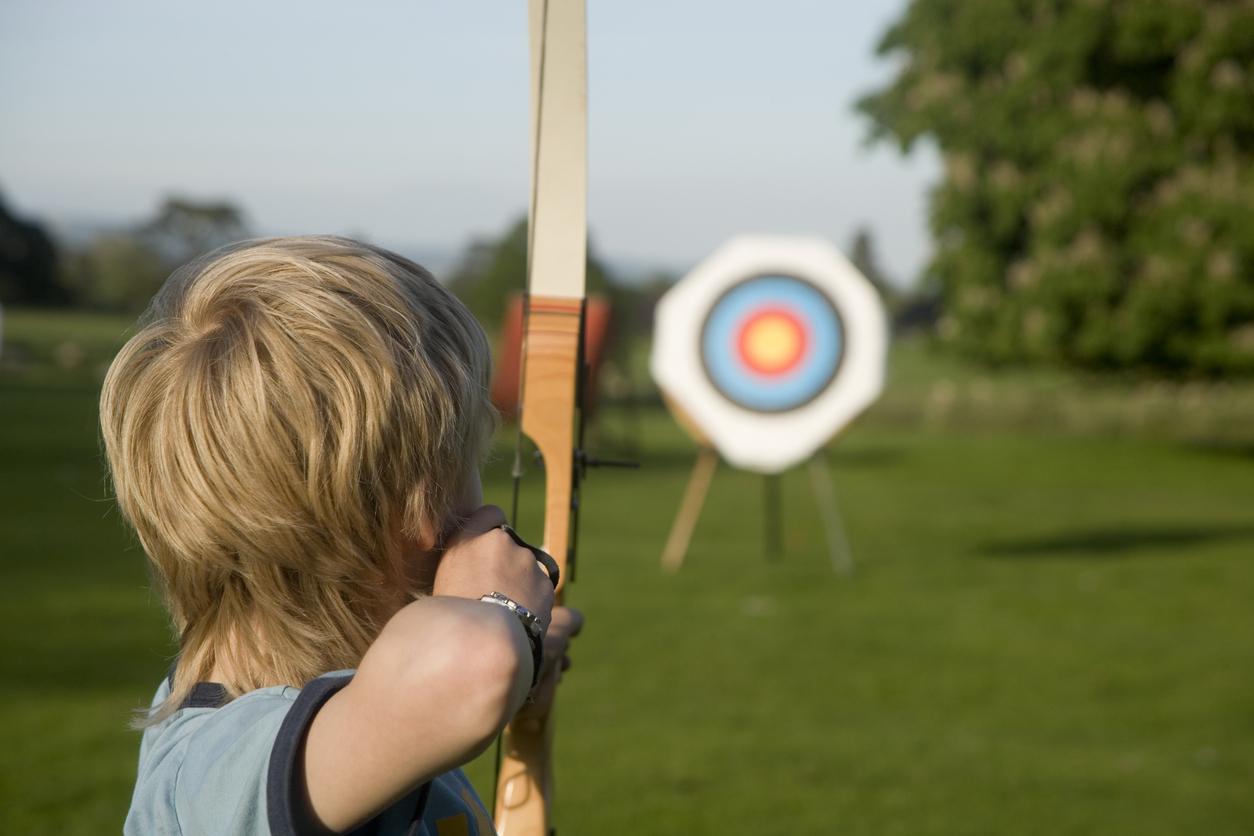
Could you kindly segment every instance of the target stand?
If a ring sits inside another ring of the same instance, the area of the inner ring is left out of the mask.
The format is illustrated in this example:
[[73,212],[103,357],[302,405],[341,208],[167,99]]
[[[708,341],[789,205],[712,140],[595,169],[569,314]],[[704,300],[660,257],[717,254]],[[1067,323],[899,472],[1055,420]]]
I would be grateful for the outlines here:
[[[698,520],[719,462],[719,454],[712,446],[701,445],[678,512],[673,523],[662,554],[661,565],[666,572],[675,573],[682,567]],[[854,571],[855,565],[837,501],[830,467],[821,451],[810,459],[808,465],[812,494],[823,522],[830,561],[835,574],[847,575]],[[764,475],[764,552],[768,560],[778,559],[783,553],[783,527],[779,488],[779,474]]]
[[849,572],[853,564],[823,446],[879,396],[883,384],[888,332],[883,307],[872,285],[828,242],[821,239],[780,236],[741,236],[725,244],[667,292],[658,304],[650,369],[672,412],[701,448],[663,556],[663,566],[674,572],[681,564],[720,456],[735,467],[762,473],[766,478],[767,555],[777,554],[782,545],[777,478],[780,473],[809,459],[812,489],[823,520],[834,569]]

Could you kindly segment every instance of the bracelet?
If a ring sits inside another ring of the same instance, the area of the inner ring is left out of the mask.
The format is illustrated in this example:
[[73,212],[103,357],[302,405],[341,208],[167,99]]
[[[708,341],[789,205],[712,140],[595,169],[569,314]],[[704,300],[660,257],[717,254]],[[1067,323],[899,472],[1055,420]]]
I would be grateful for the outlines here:
[[535,688],[540,676],[543,657],[543,640],[545,630],[540,618],[525,607],[502,593],[494,592],[481,596],[479,601],[503,607],[514,613],[523,627],[531,646],[533,661],[533,675],[531,685],[531,690]]

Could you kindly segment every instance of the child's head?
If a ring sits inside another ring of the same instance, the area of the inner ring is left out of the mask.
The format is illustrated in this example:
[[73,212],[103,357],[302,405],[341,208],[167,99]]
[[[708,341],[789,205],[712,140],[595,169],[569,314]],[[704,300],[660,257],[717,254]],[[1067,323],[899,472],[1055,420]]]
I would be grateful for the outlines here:
[[103,435],[118,502],[142,541],[182,642],[172,704],[214,669],[232,671],[231,691],[304,681],[324,671],[354,666],[409,587],[400,551],[404,539],[432,544],[457,511],[456,503],[479,464],[494,418],[487,394],[490,357],[484,333],[466,309],[422,268],[392,253],[345,239],[306,237],[257,241],[224,249],[182,269],[169,279],[108,371],[101,400]]

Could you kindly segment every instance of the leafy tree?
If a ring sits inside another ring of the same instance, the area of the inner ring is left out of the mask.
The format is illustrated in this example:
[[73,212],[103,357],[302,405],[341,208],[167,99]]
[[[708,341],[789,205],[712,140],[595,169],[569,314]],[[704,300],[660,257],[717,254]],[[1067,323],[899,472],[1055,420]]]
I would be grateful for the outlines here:
[[249,228],[244,213],[237,207],[227,202],[199,202],[172,196],[163,202],[154,216],[137,230],[138,234],[163,253],[166,258],[177,264],[181,264],[221,246],[249,237]]
[[944,340],[990,360],[1043,360],[1098,367],[1140,367],[1208,373],[1254,370],[1254,3],[1250,0],[915,0],[883,37],[878,51],[904,59],[893,82],[859,102],[877,138],[894,138],[905,151],[926,136],[944,152],[945,176],[933,194],[931,223],[938,250],[929,271],[942,290],[945,312],[937,331]]
[[61,282],[57,264],[57,252],[52,240],[39,224],[17,218],[10,212],[0,198],[0,303],[19,305],[60,305],[69,301],[69,293]]

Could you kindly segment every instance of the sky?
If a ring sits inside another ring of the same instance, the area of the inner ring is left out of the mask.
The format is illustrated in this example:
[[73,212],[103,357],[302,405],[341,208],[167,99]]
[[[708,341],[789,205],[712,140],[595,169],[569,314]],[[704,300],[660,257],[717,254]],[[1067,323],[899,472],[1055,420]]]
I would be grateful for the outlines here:
[[[166,194],[234,201],[261,234],[332,233],[356,235],[403,250],[455,251],[473,238],[497,235],[525,210],[529,185],[526,0],[337,0],[201,0],[4,0],[0,5],[0,192],[15,211],[50,222],[120,222],[147,217]],[[893,145],[866,146],[867,122],[852,109],[857,97],[892,78],[893,62],[874,56],[874,45],[906,0],[589,0],[589,212],[594,247],[613,263],[685,271],[729,237],[744,232],[816,234],[845,247],[859,226],[871,228],[886,272],[907,285],[928,259],[927,192],[941,170],[935,150],[923,146],[904,158]]]

